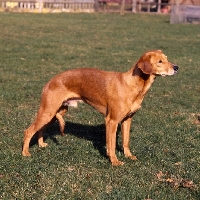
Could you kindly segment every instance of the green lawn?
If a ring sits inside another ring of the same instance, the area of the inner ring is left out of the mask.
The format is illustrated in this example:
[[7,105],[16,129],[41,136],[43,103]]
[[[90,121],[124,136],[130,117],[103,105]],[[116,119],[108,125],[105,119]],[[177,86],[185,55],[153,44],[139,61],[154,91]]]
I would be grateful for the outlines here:
[[[141,200],[145,199],[162,200],[200,200],[200,124],[197,119],[200,111],[200,25],[169,24],[169,16],[129,14],[122,16],[118,14],[30,14],[0,13],[0,151],[0,199],[106,199],[120,199]],[[41,91],[45,83],[58,73],[72,68],[93,67],[107,70],[124,71],[128,70],[144,52],[151,49],[160,49],[167,55],[169,60],[180,66],[179,73],[171,77],[158,77],[148,93],[142,105],[142,109],[134,116],[131,129],[131,150],[138,158],[137,162],[124,158],[121,148],[120,129],[118,133],[117,157],[124,162],[124,166],[112,167],[106,155],[105,144],[105,130],[103,116],[84,103],[77,108],[70,108],[65,118],[67,135],[61,138],[57,122],[45,131],[46,140],[50,145],[46,148],[41,150],[33,140],[30,150],[32,157],[21,157],[21,150],[23,139],[23,132],[33,121],[39,105]],[[174,188],[169,184],[169,180],[182,178],[193,181],[195,186],[191,188],[185,187]],[[163,177],[158,176],[162,171]]]

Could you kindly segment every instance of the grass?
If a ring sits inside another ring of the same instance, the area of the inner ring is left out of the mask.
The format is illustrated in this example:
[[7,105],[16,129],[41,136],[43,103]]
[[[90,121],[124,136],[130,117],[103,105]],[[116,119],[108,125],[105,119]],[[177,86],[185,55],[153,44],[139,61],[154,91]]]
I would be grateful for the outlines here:
[[[128,14],[122,17],[117,14],[28,14],[0,13],[0,132],[0,199],[125,199],[194,200],[200,199],[199,187],[200,161],[200,126],[197,120],[200,110],[200,89],[199,85],[200,63],[199,54],[200,38],[199,25],[169,24],[169,16]],[[46,130],[46,141],[50,144],[46,149],[40,149],[35,142],[30,149],[32,158],[25,158],[21,156],[21,149],[23,138],[23,132],[33,121],[38,108],[43,85],[55,75],[65,70],[83,67],[93,67],[107,70],[124,71],[128,70],[144,52],[150,49],[162,49],[171,61],[180,66],[179,73],[172,77],[158,77],[146,97],[142,105],[142,109],[134,116],[131,129],[131,150],[138,157],[138,161],[134,162],[124,158],[121,148],[121,139],[119,130],[117,157],[126,163],[122,167],[112,167],[105,154],[105,133],[104,120],[102,116],[86,104],[81,104],[77,109],[71,108],[65,118],[67,135],[63,137],[60,136],[58,124],[54,124]],[[156,174],[161,171],[171,177],[180,177],[191,180],[196,184],[195,188],[182,188],[174,189],[165,181],[159,180]]]

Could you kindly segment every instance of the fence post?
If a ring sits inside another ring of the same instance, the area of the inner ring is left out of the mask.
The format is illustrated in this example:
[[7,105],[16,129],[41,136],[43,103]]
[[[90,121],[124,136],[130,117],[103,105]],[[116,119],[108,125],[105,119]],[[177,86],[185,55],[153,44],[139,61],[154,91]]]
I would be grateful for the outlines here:
[[125,4],[125,0],[122,0],[121,3],[120,15],[124,15],[124,10]]
[[158,0],[158,7],[157,12],[160,13],[161,9],[161,0]]
[[141,6],[142,8],[141,1],[142,0],[139,0],[138,9],[139,12],[141,12]]
[[98,0],[94,0],[94,8],[97,13],[99,8],[99,4]]
[[136,0],[132,0],[132,12],[135,13],[136,13]]
[[148,14],[150,11],[150,2],[151,1],[147,0],[147,10]]
[[176,6],[175,11],[176,14],[179,14],[179,0],[176,0],[175,2]]
[[43,0],[39,0],[39,13],[42,13],[43,5]]

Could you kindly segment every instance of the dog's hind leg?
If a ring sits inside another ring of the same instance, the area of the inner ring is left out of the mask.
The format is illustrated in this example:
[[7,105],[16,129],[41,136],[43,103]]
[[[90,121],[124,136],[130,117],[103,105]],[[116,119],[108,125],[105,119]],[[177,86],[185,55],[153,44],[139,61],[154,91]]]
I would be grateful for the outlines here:
[[47,93],[42,96],[42,98],[40,108],[38,112],[37,117],[35,121],[24,133],[24,142],[23,146],[22,155],[26,156],[30,156],[29,149],[29,144],[31,139],[36,132],[38,132],[39,133],[38,144],[40,147],[44,147],[47,146],[47,143],[44,143],[43,138],[42,130],[49,124],[56,114],[62,104],[62,97],[60,97],[59,102],[57,96],[59,95],[57,94],[53,94],[49,92],[47,95]]
[[40,147],[44,147],[47,146],[47,143],[44,143],[43,140],[43,130],[46,126],[51,120],[55,114],[53,115],[52,115],[48,113],[43,113],[45,114],[38,114],[38,116],[34,123],[26,130],[25,129],[24,136],[24,141],[22,153],[23,156],[30,156],[29,149],[29,144],[31,139],[36,132],[38,132],[39,135],[38,140],[38,144]]
[[65,122],[63,118],[64,115],[67,111],[68,107],[67,106],[63,107],[63,105],[56,114],[56,117],[59,123],[61,134],[63,137],[65,134],[64,132]]
[[[41,147],[46,147],[48,144],[44,142],[43,136],[43,132],[47,125],[45,125],[45,126],[41,128],[38,132],[38,146]],[[51,123],[51,122],[50,121],[50,123]]]

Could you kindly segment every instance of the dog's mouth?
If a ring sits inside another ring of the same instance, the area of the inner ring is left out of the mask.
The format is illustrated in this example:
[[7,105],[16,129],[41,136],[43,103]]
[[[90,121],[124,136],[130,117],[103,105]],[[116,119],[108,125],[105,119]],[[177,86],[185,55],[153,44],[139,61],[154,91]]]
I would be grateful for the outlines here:
[[179,71],[174,71],[174,75],[175,74]]
[[173,65],[173,71],[172,72],[167,74],[165,73],[161,73],[160,75],[164,77],[165,76],[170,76],[176,74],[178,72],[178,68],[179,68],[177,65]]
[[172,72],[174,73],[164,74],[165,73],[159,75],[163,76],[161,77],[170,76],[171,76],[177,73],[177,71]]
[[164,73],[160,73],[159,75],[163,77],[167,76],[171,76],[175,74],[177,72],[174,71],[170,71],[172,72]]

